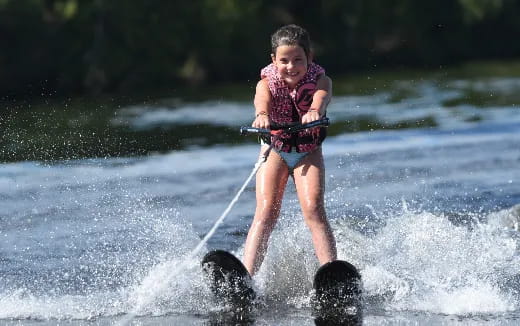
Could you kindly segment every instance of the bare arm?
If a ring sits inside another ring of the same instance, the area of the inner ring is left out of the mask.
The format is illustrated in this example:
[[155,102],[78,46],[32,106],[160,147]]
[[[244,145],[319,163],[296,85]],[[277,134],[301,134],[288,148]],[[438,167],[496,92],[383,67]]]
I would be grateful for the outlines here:
[[312,102],[309,110],[306,114],[302,116],[302,123],[306,123],[318,120],[324,116],[325,116],[327,107],[330,102],[332,95],[332,81],[329,77],[325,75],[321,75],[317,81],[317,85],[316,92],[314,93]]
[[253,127],[258,128],[270,128],[270,121],[269,117],[271,106],[271,94],[269,89],[268,84],[266,79],[262,79],[257,83],[255,96],[254,100],[255,112],[255,119],[252,124]]

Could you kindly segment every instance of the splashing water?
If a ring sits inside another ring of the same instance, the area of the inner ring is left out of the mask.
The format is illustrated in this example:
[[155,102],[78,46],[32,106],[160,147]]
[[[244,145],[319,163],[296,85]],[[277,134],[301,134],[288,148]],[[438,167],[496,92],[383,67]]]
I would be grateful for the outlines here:
[[424,212],[416,213],[404,211],[402,215],[388,219],[386,224],[375,237],[366,238],[363,257],[358,257],[362,270],[364,284],[367,300],[379,303],[384,310],[418,311],[447,314],[497,313],[517,310],[518,302],[513,295],[514,289],[506,282],[518,274],[520,259],[517,252],[518,238],[512,238],[507,228],[489,223],[478,223],[470,227],[454,225],[446,216]]

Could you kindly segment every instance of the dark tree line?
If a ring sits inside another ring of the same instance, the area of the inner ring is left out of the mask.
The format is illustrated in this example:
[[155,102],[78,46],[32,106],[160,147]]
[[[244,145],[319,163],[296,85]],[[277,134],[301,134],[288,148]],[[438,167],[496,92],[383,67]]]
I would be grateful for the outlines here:
[[256,80],[261,66],[269,61],[269,35],[282,24],[295,23],[306,27],[312,36],[318,61],[334,74],[343,74],[353,70],[373,69],[373,67],[408,66],[434,67],[474,59],[512,58],[520,55],[520,0],[444,0],[428,1],[406,0],[204,0],[182,1],[147,0],[143,1],[101,0],[0,0],[0,90],[3,98],[39,96],[43,93],[65,95],[76,94],[97,94],[103,92],[132,92],[229,81]]

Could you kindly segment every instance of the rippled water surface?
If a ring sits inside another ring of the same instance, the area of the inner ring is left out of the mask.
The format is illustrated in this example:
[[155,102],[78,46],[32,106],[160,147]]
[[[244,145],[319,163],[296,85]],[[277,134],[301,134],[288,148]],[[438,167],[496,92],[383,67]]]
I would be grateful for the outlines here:
[[[254,187],[251,183],[215,235],[193,259],[189,255],[223,211],[251,171],[258,155],[258,145],[250,139],[235,136],[239,126],[250,123],[250,103],[206,102],[121,107],[109,121],[110,127],[138,131],[210,129],[210,134],[184,139],[181,149],[129,156],[41,161],[35,160],[6,162],[0,165],[0,324],[56,324],[215,325],[233,323],[248,325],[315,325],[309,305],[312,276],[318,267],[308,232],[301,217],[293,185],[289,184],[279,224],[274,232],[265,262],[253,281],[263,301],[249,320],[230,320],[212,301],[198,263],[204,252],[215,247],[230,250],[240,257],[254,209]],[[393,92],[377,92],[367,96],[336,96],[328,114],[333,123],[323,148],[327,169],[326,207],[338,244],[339,257],[356,265],[362,273],[365,303],[363,325],[421,324],[516,325],[520,316],[520,257],[518,253],[520,213],[520,114],[516,105],[492,101],[476,104],[462,101],[468,88],[498,97],[519,93],[520,79],[503,78],[474,81],[458,80],[442,86],[426,81],[397,84]],[[224,139],[233,133],[233,141],[208,141],[213,137]],[[396,98],[397,90],[406,90],[406,97]],[[13,150],[17,137],[9,139]]]

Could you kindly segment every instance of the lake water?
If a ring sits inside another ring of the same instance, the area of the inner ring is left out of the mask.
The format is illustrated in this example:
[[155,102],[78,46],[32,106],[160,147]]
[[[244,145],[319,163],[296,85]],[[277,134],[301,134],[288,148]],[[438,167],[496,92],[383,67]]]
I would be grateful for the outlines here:
[[[222,213],[250,173],[258,155],[258,145],[247,136],[232,142],[213,141],[211,146],[201,146],[196,138],[178,150],[146,155],[54,161],[17,161],[0,164],[0,325],[66,325],[315,325],[310,306],[311,281],[318,266],[307,229],[303,222],[292,182],[288,187],[280,220],[271,239],[264,265],[253,280],[262,301],[248,320],[234,320],[213,303],[198,262],[207,250],[221,248],[242,256],[243,244],[254,210],[254,183],[250,184],[210,241],[193,258],[192,251]],[[337,241],[339,258],[355,264],[362,274],[365,303],[362,322],[366,325],[410,325],[423,324],[464,325],[518,325],[520,318],[520,205],[520,113],[517,105],[494,100],[517,95],[520,88],[519,78],[482,79],[478,80],[453,80],[441,85],[431,81],[409,81],[405,86],[414,91],[396,100],[395,94],[403,85],[365,96],[336,96],[329,109],[331,135],[323,145],[326,168],[326,207]],[[220,139],[250,123],[251,103],[222,102],[182,103],[171,107],[162,105],[121,107],[109,124],[137,130],[213,127],[214,133],[205,137]],[[348,127],[368,119],[379,128],[354,132]],[[468,89],[485,95],[488,102],[473,104],[467,97]],[[384,128],[407,123],[408,128]],[[421,126],[421,121],[434,121],[430,126]]]

